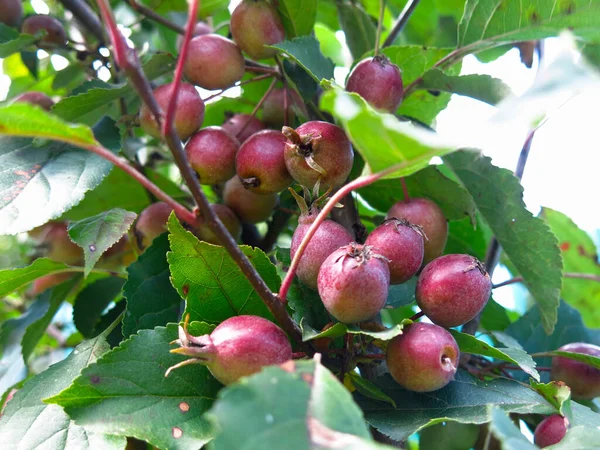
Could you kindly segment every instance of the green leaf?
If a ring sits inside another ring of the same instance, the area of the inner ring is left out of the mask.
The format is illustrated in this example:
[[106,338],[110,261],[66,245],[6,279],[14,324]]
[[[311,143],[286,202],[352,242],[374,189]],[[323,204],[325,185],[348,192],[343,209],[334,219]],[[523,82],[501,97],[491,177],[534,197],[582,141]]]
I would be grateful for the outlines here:
[[523,414],[551,414],[554,409],[532,390],[518,382],[502,379],[481,382],[464,371],[458,370],[454,381],[438,391],[425,393],[410,392],[402,388],[388,375],[376,379],[374,383],[396,402],[398,409],[394,409],[388,405],[358,396],[357,401],[365,413],[367,422],[392,439],[401,440],[426,426],[451,420],[463,423],[481,424],[490,421],[489,405],[497,405],[505,411]]
[[26,382],[7,405],[0,421],[0,440],[4,448],[18,448],[24,450],[45,448],[93,450],[97,449],[116,450],[125,448],[126,438],[95,433],[74,423],[60,406],[43,404],[42,399],[56,394],[69,386],[74,378],[88,365],[110,349],[103,336],[93,340],[84,341],[64,360],[58,363]]
[[278,449],[285,441],[285,447],[290,450],[305,450],[321,440],[321,426],[337,432],[351,434],[370,441],[371,437],[360,410],[342,384],[317,360],[311,361],[291,361],[282,367],[267,367],[261,372],[223,389],[209,414],[210,419],[218,424],[219,433],[211,445],[214,450],[263,449]]
[[346,65],[344,50],[343,46],[337,38],[335,33],[336,32],[324,25],[317,23],[314,28],[315,35],[320,44],[321,50],[324,56],[331,59],[335,65],[342,66]]
[[124,234],[126,234],[137,216],[135,213],[129,212],[119,208],[115,208],[92,217],[70,224],[68,228],[68,233],[71,240],[83,249],[85,261],[84,275],[87,277],[102,255],[111,247],[119,241]]
[[359,95],[347,92],[339,88],[334,88],[325,93],[321,99],[321,108],[334,115],[353,143],[355,148],[365,160],[372,172],[378,172],[396,164],[403,163],[403,167],[389,174],[384,178],[395,178],[409,175],[427,166],[433,156],[441,156],[453,150],[453,146],[434,133],[424,129],[416,127],[406,122],[399,122],[393,115],[379,113],[366,103]]
[[20,102],[0,107],[0,135],[11,136],[39,138],[55,140],[81,146],[91,146],[98,145],[91,130],[87,126],[81,125],[73,125],[65,122],[59,118],[47,112],[40,107],[26,103]]
[[323,79],[328,80],[333,78],[334,74],[334,65],[332,61],[321,53],[319,41],[315,38],[311,36],[302,36],[289,41],[282,42],[271,47],[281,50],[287,54],[292,60],[298,64],[318,83]]
[[479,213],[475,212],[475,229],[473,225],[471,218],[466,218],[459,220],[450,220],[449,225],[448,239],[444,251],[447,254],[457,253],[462,254],[469,254],[483,261],[485,258],[487,248],[491,238],[491,232]]
[[[58,217],[67,210],[81,201],[87,191],[94,189],[111,170],[112,164],[96,154],[58,142],[42,144],[33,139],[0,136],[0,166],[3,170],[0,174],[0,189],[3,193],[0,203],[0,234],[14,234],[27,231]],[[111,150],[118,149],[119,141],[118,131],[111,120],[106,120],[98,124],[94,129],[97,139]],[[41,111],[35,110],[33,115],[19,120],[31,123],[31,118],[40,115]],[[46,133],[59,135],[61,127],[57,123],[57,130]],[[7,108],[31,108],[27,105],[13,105]]]
[[459,76],[449,76],[439,69],[432,69],[424,74],[423,82],[419,85],[422,89],[433,90],[452,93],[469,97],[494,105],[498,103],[503,99],[511,94],[511,90],[502,80],[483,74],[474,74]]
[[48,311],[50,306],[50,292],[47,291],[30,305],[26,312],[15,318],[6,321],[1,324],[0,331],[0,348],[2,355],[0,362],[0,392],[3,393],[15,384],[23,379],[25,369],[26,369],[22,354],[22,347],[21,343],[27,329],[30,325],[43,318]]
[[495,406],[497,407],[491,407],[491,419],[490,430],[501,443],[503,450],[536,450],[538,447],[530,443],[526,437],[522,434],[520,430],[511,420],[506,412],[502,408]]
[[[170,267],[172,283],[182,298],[186,299],[186,308],[184,315],[190,313],[190,319],[217,324],[230,317],[243,314],[257,315],[273,320],[272,315],[237,265],[223,247],[200,241],[191,233],[185,230],[172,213],[168,223],[170,248],[167,258]],[[275,267],[260,249],[247,246],[239,246],[274,293],[278,291],[280,283]]]
[[[600,266],[597,261],[598,249],[589,235],[578,227],[572,220],[565,215],[549,208],[543,208],[540,216],[544,219],[558,239],[564,266],[564,272],[583,273],[600,276]],[[581,312],[585,323],[591,327],[600,327],[600,311],[597,306],[600,301],[600,283],[589,280],[563,278],[563,283],[561,293],[562,298]]]
[[[438,61],[449,54],[452,49],[426,47],[410,45],[411,46],[394,46],[383,49],[383,54],[401,69],[404,86],[407,86],[430,70]],[[438,113],[444,109],[450,100],[450,94],[446,93],[435,95],[426,90],[416,90],[404,100],[397,112],[402,115],[417,119],[431,126]],[[445,70],[448,76],[457,76],[460,72],[460,63]]]
[[462,353],[470,353],[490,357],[504,361],[510,362],[520,367],[526,373],[533,377],[536,381],[540,381],[540,376],[535,368],[536,364],[532,357],[523,350],[516,348],[495,348],[471,335],[459,332],[455,330],[450,330]]
[[317,9],[317,0],[280,0],[277,5],[277,9],[282,20],[286,33],[289,38],[294,38],[298,36],[307,35],[311,33],[315,24]]
[[415,292],[417,280],[416,276],[401,284],[394,285],[390,285],[388,292],[388,297],[386,301],[385,308],[396,308],[408,305],[415,301]]
[[480,426],[469,424],[464,424],[452,421],[446,422],[427,427],[419,431],[419,450],[461,450],[474,448],[480,432]]
[[590,427],[578,426],[568,430],[564,438],[559,443],[546,448],[549,450],[594,450],[598,448],[598,443],[600,440],[600,430],[596,427]]
[[[429,166],[405,178],[406,183],[410,197],[424,197],[433,200],[442,210],[447,220],[457,220],[469,216],[473,222],[475,218],[475,204],[469,193],[459,184],[443,175],[435,166]],[[373,208],[386,213],[395,203],[404,199],[401,181],[396,179],[379,181],[357,191]]]
[[354,59],[357,60],[366,53],[374,50],[376,37],[376,24],[373,19],[369,16],[359,4],[342,2],[336,2],[339,18],[340,25],[346,37],[347,44]]
[[23,359],[27,363],[36,346],[44,335],[53,318],[61,305],[67,298],[76,285],[80,282],[80,277],[74,277],[67,280],[50,290],[47,290],[43,295],[48,297],[48,307],[43,316],[38,319],[34,322],[29,324],[21,342]]
[[511,172],[494,166],[489,158],[472,151],[460,151],[446,157],[445,161],[458,177],[474,199],[479,211],[497,238],[505,253],[524,278],[524,282],[542,311],[542,322],[547,333],[551,333],[556,323],[562,275],[562,262],[556,239],[545,223],[534,216],[527,210],[523,201],[523,189],[518,180]]
[[[58,102],[53,108],[52,112],[67,121],[85,121],[86,116],[105,109],[112,103],[122,97],[136,93],[130,84],[112,85],[103,82],[102,87],[96,87],[81,93],[67,97]],[[155,54],[143,67],[144,72],[149,80],[151,81],[165,74],[173,71],[175,64],[175,60],[172,55],[164,54]]]
[[45,400],[48,403],[61,405],[75,423],[91,431],[122,436],[132,436],[162,448],[177,449],[196,449],[211,440],[213,429],[202,416],[212,403],[220,386],[204,366],[190,365],[180,368],[165,379],[165,370],[187,358],[170,352],[169,342],[177,338],[177,326],[173,323],[167,327],[158,327],[153,330],[142,330],[113,350],[106,353],[93,364],[85,368],[67,389]]
[[572,352],[555,350],[555,351],[550,352],[551,355],[564,357],[565,358],[574,360],[582,362],[595,368],[600,370],[600,357],[584,354]]
[[183,300],[171,284],[169,268],[166,255],[169,250],[169,241],[166,233],[153,240],[151,246],[133,263],[127,268],[128,280],[124,287],[124,295],[127,299],[127,308],[123,322],[123,335],[127,337],[142,329],[151,329],[157,326],[163,326],[170,322],[177,322],[180,305]]
[[351,370],[347,375],[355,388],[359,393],[368,398],[385,402],[391,404],[395,409],[397,406],[393,399],[386,394],[377,386],[372,382],[364,378],[357,373]]
[[542,383],[538,383],[532,380],[530,382],[532,387],[552,405],[553,405],[560,414],[567,417],[570,421],[572,420],[571,403],[570,399],[571,391],[569,387],[563,383],[551,382],[546,384]]
[[599,36],[598,31],[600,24],[600,3],[596,1],[578,0],[557,3],[553,0],[541,0],[535,3],[523,3],[518,0],[468,0],[466,4],[464,14],[459,26],[459,47],[469,46],[469,49],[478,49],[504,43],[531,40],[537,40],[558,35],[562,31],[568,29],[577,36],[583,39],[597,40]]
[[8,269],[0,271],[0,297],[3,297],[27,285],[41,277],[52,274],[66,272],[73,269],[63,263],[58,262],[45,258],[37,258],[31,265],[22,268]]
[[401,334],[403,327],[413,322],[412,321],[405,319],[399,324],[397,324],[390,328],[380,331],[376,331],[364,330],[352,325],[347,325],[339,322],[324,331],[315,330],[303,321],[300,322],[300,326],[302,330],[303,338],[304,342],[324,337],[333,338],[344,336],[346,334],[353,334],[366,336],[383,341],[387,341]]
[[86,286],[83,290],[78,293],[74,303],[73,312],[73,321],[77,329],[84,337],[89,338],[94,337],[94,331],[101,318],[103,313],[113,300],[121,293],[125,280],[117,277],[107,277],[98,280]]
[[3,23],[0,23],[0,58],[6,58],[11,55],[25,50],[38,40],[37,37],[25,34],[20,35],[18,32]]
[[490,331],[504,331],[511,323],[510,319],[506,311],[506,309],[499,304],[492,298],[490,298],[485,306],[481,315],[481,320],[480,324],[483,329]]

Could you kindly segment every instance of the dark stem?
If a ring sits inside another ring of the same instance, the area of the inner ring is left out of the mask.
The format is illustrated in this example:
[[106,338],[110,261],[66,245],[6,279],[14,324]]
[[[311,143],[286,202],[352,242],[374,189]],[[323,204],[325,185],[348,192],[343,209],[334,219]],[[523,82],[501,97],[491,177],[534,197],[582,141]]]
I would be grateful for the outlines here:
[[238,83],[233,86],[220,90],[219,92],[208,97],[202,100],[206,102],[212,99],[220,96],[225,92],[230,89],[234,87],[240,87],[244,85],[259,81],[265,79],[267,79],[273,76],[272,74],[263,74],[265,75],[260,75],[255,77]]
[[[204,220],[248,280],[280,325],[300,347],[310,355],[314,353],[310,347],[303,343],[300,329],[287,312],[285,305],[271,291],[255,268],[211,208],[195,174],[186,157],[182,142],[172,126],[166,130],[165,139],[184,180],[194,199]],[[104,20],[110,32],[115,58],[120,65],[126,64],[126,73],[146,104],[150,109],[155,117],[161,118],[161,111],[153,95],[149,82],[141,70],[135,49],[128,49],[122,36],[118,29],[107,0],[97,0],[102,11]],[[186,28],[191,29],[195,22],[195,17],[190,17]],[[197,0],[192,0],[191,9],[197,6]]]
[[269,224],[268,229],[262,241],[259,246],[264,252],[269,253],[273,248],[277,242],[277,240],[282,231],[287,227],[291,214],[285,210],[280,209],[276,209]]
[[261,243],[260,235],[257,228],[254,224],[242,223],[242,232],[241,239],[244,244],[253,247],[260,247],[260,241]]
[[141,14],[145,16],[149,19],[161,24],[170,29],[180,34],[184,34],[184,28],[172,22],[158,14],[152,10],[140,4],[135,0],[128,0],[129,5],[136,11]]
[[390,33],[384,43],[382,47],[387,47],[393,44],[396,39],[408,21],[419,2],[419,0],[409,0],[409,1],[404,8],[400,14]]
[[266,99],[270,94],[274,88],[278,78],[274,78],[269,87],[263,96],[257,104],[248,118],[242,127],[237,134],[236,137],[237,139],[243,133],[257,113],[260,108]]
[[59,0],[65,8],[69,10],[78,21],[89,31],[94,35],[102,45],[105,41],[104,29],[98,17],[91,7],[83,0]]
[[413,315],[409,320],[414,321],[418,320],[426,314],[423,311],[419,311],[419,312]]

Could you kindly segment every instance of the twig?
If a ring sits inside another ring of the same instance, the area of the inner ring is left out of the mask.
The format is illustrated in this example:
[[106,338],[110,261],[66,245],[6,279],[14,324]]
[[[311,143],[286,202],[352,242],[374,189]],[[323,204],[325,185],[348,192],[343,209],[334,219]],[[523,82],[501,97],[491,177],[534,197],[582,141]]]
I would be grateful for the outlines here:
[[[310,355],[314,353],[311,347],[303,343],[300,329],[288,313],[284,304],[270,290],[258,272],[213,211],[185,154],[182,143],[174,128],[170,127],[166,132],[165,140],[181,173],[182,177],[190,191],[206,224],[214,234],[240,269],[277,321],[303,351]],[[152,93],[149,82],[141,70],[135,50],[127,48],[124,40],[118,29],[107,0],[97,0],[110,33],[116,60],[121,66],[124,62],[127,68],[126,73],[130,78],[137,91],[143,94],[142,99],[156,118],[160,119],[161,111]],[[191,29],[194,25],[195,17],[190,16],[186,28],[186,36],[191,38]],[[193,0],[189,10],[197,7],[198,0]],[[184,47],[188,42],[183,42]]]
[[409,318],[411,319],[408,320],[415,321],[419,319],[425,315],[426,314],[422,311],[419,311],[411,317]]
[[382,47],[387,47],[393,44],[393,43],[400,33],[408,21],[419,2],[419,0],[409,0],[400,14],[390,33],[384,43]]
[[376,38],[374,52],[375,56],[379,55],[380,51],[380,41],[384,17],[385,7],[385,0],[379,0],[380,4],[380,8],[379,13],[377,29],[376,34]]
[[68,9],[79,22],[96,37],[101,44],[105,42],[104,28],[97,15],[84,0],[59,0],[67,10]]
[[227,88],[221,90],[217,93],[210,96],[202,100],[206,103],[208,101],[220,96],[225,92],[230,89],[234,87],[239,87],[255,82],[265,79],[267,79],[273,76],[272,74],[263,74],[247,80],[238,83],[234,85]]
[[[371,184],[377,181],[387,175],[407,167],[407,162],[403,162],[389,167],[382,171],[355,179],[339,189],[329,200],[312,223],[302,241],[292,261],[289,269],[283,281],[278,296],[284,303],[294,278],[298,265],[307,246],[318,228],[338,202],[339,202],[347,195],[355,190]],[[431,152],[433,157],[433,150]]]
[[248,118],[236,135],[236,139],[242,134],[256,115],[258,111],[263,104],[266,99],[270,94],[274,88],[278,78],[274,78],[269,87],[263,96],[256,105]]
[[135,0],[128,0],[129,5],[136,11],[142,14],[148,18],[167,27],[168,28],[180,34],[184,34],[184,28],[172,22],[158,14],[152,10],[140,4]]
[[[589,280],[593,281],[600,282],[600,276],[592,274],[582,273],[564,273],[562,278],[578,279]],[[493,289],[494,289],[517,283],[524,282],[523,277],[519,276],[514,278],[513,278],[503,282],[493,285]]]

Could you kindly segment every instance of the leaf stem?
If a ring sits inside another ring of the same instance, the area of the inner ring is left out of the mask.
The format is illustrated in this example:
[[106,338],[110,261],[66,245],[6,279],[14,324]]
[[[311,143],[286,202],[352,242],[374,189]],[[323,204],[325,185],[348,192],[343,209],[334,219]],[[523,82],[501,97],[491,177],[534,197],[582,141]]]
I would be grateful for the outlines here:
[[418,320],[424,316],[426,314],[422,311],[419,311],[411,317],[408,319],[410,320],[414,322],[414,321]]
[[242,134],[249,125],[252,120],[256,115],[258,111],[263,104],[274,88],[277,82],[277,78],[274,78],[269,87],[262,97],[256,105],[248,118],[236,135],[237,139]]
[[142,5],[135,0],[128,0],[129,5],[136,11],[141,14],[154,21],[161,24],[170,29],[180,34],[184,34],[184,28],[183,28],[176,24],[163,17],[159,14],[148,8]]
[[382,47],[388,47],[393,44],[396,39],[408,21],[414,11],[420,0],[409,0],[400,14],[390,33],[384,43]]

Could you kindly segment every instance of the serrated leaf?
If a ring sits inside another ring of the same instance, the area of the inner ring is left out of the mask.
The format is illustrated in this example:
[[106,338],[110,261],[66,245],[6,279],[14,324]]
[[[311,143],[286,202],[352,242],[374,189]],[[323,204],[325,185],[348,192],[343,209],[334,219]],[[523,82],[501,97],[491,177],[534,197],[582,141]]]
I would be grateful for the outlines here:
[[[382,52],[395,64],[401,69],[404,87],[408,85],[426,73],[436,63],[450,53],[453,49],[427,47],[412,45],[407,46],[393,46],[385,48]],[[419,120],[431,126],[437,114],[446,107],[450,100],[450,94],[443,92],[437,96],[426,90],[416,90],[404,100],[396,113]],[[459,75],[461,66],[457,64],[447,69],[445,73],[449,76]]]
[[151,329],[157,326],[163,326],[170,322],[177,322],[182,299],[171,283],[169,268],[166,255],[169,250],[169,242],[166,232],[153,240],[152,244],[138,259],[127,268],[128,280],[124,287],[124,295],[127,300],[127,308],[123,322],[123,334],[127,337],[142,329]]
[[377,112],[370,106],[357,94],[347,92],[339,88],[333,88],[325,93],[321,98],[321,108],[334,115],[338,122],[344,129],[357,150],[365,160],[372,172],[377,172],[399,163],[404,163],[404,167],[385,176],[385,178],[395,178],[412,174],[426,167],[433,156],[441,156],[453,150],[453,144],[443,139],[438,135],[422,128],[418,128],[406,122],[400,122],[394,116]]
[[[273,320],[272,315],[239,268],[223,247],[200,241],[191,233],[185,230],[172,213],[168,223],[170,250],[167,256],[171,273],[171,282],[183,299],[187,299],[184,315],[190,313],[190,319],[217,324],[230,317],[243,314],[257,315]],[[278,292],[280,282],[275,267],[260,249],[247,246],[240,246],[272,291]]]
[[69,225],[68,230],[69,237],[72,241],[83,249],[85,261],[84,275],[87,277],[100,258],[106,251],[120,240],[123,235],[127,233],[137,216],[136,214],[119,208],[116,208],[76,222]]
[[70,124],[47,112],[38,106],[27,103],[18,102],[10,105],[0,107],[0,135],[37,138],[56,140],[78,146],[91,146],[98,145],[90,128],[83,125],[76,125]]
[[169,342],[177,338],[177,325],[171,324],[167,327],[158,327],[153,330],[142,330],[113,350],[106,353],[93,364],[85,368],[67,389],[45,400],[46,403],[61,405],[76,424],[94,432],[136,437],[161,448],[178,449],[197,449],[210,440],[213,432],[212,428],[202,416],[212,403],[220,386],[204,366],[190,365],[180,368],[165,379],[165,370],[187,358],[170,352]]
[[81,277],[77,276],[67,280],[50,290],[47,290],[43,295],[47,296],[48,300],[48,307],[43,316],[38,319],[27,326],[25,333],[21,342],[23,359],[27,362],[37,344],[44,335],[53,318],[62,304],[67,298],[76,285],[80,282]]
[[58,363],[26,382],[7,405],[0,420],[0,440],[4,448],[18,448],[24,450],[46,448],[50,449],[89,450],[101,449],[112,450],[124,449],[126,445],[125,438],[94,433],[74,423],[60,406],[43,404],[42,399],[56,394],[69,386],[82,369],[93,362],[109,348],[103,336],[95,339],[83,342],[64,360]]
[[471,194],[479,211],[490,227],[508,257],[524,278],[524,282],[542,311],[542,322],[547,333],[551,333],[556,323],[562,275],[562,262],[556,238],[544,222],[535,217],[527,210],[523,201],[523,189],[518,180],[510,171],[493,166],[490,159],[478,153],[469,151],[460,151],[443,158]]
[[505,411],[526,414],[551,414],[554,410],[544,399],[531,389],[517,382],[503,379],[488,381],[480,381],[459,369],[454,381],[438,391],[425,393],[410,392],[402,388],[388,375],[376,379],[374,383],[396,402],[398,409],[358,396],[357,401],[365,413],[367,422],[392,439],[402,440],[425,426],[452,420],[464,423],[482,424],[491,420],[487,405],[497,405]]
[[[588,234],[582,230],[569,218],[565,215],[549,208],[543,208],[540,215],[550,227],[552,232],[558,237],[565,272],[583,273],[600,276],[600,265],[597,261],[598,250],[594,242]],[[562,298],[581,312],[585,323],[591,327],[600,327],[600,310],[597,306],[600,301],[600,283],[589,280],[563,278],[563,283],[561,293]]]
[[544,383],[539,383],[531,380],[530,385],[552,405],[553,405],[560,414],[566,417],[572,422],[571,400],[570,402],[571,392],[569,387],[563,383],[551,382],[546,384]]
[[600,5],[599,1],[576,0],[558,3],[553,0],[542,0],[533,4],[520,2],[519,0],[468,0],[466,4],[464,14],[459,26],[459,47],[468,46],[475,49],[493,44],[531,40],[536,40],[558,35],[561,31],[568,29],[577,36],[586,39],[597,40],[600,23]]
[[[94,153],[57,142],[47,143],[40,146],[35,139],[0,136],[0,165],[3,169],[0,175],[0,191],[4,192],[0,200],[0,234],[14,234],[27,231],[58,217],[67,210],[81,201],[87,191],[94,189],[111,170],[112,164]],[[114,151],[119,148],[119,138],[118,131],[111,120],[104,120],[95,127],[96,138],[106,147]],[[23,120],[29,122],[29,116]]]
[[501,443],[502,450],[536,450],[538,447],[534,445],[522,434],[520,430],[511,420],[505,411],[498,407],[491,407],[491,419],[490,430]]
[[540,381],[540,376],[535,368],[536,364],[532,357],[523,350],[515,348],[496,348],[478,339],[471,335],[454,330],[450,330],[459,347],[461,352],[475,354],[490,357],[504,361],[510,362],[520,367],[526,373],[533,377],[536,381]]
[[482,312],[480,325],[486,330],[491,331],[501,331],[506,329],[511,323],[510,319],[504,307],[499,304],[492,298],[490,298],[487,303]]
[[[405,180],[410,197],[425,197],[434,201],[442,210],[447,220],[457,220],[468,216],[473,222],[475,218],[475,204],[469,193],[459,184],[443,175],[435,166],[429,166],[405,178]],[[382,212],[387,212],[395,203],[404,199],[403,189],[400,180],[382,180],[358,190],[359,194],[372,206]]]
[[578,426],[568,430],[564,438],[557,444],[547,447],[548,450],[594,450],[598,448],[598,442],[600,442],[600,430],[596,427],[590,427]]
[[[210,419],[218,423],[219,433],[211,445],[214,450],[263,449],[278,449],[284,441],[286,448],[303,450],[311,447],[311,434],[318,431],[319,424],[337,432],[351,434],[367,440],[371,439],[360,410],[342,384],[323,366],[317,361],[291,361],[279,367],[267,367],[261,372],[223,389],[209,414]],[[316,430],[311,421],[317,421]]]
[[376,24],[373,19],[369,16],[359,4],[342,2],[336,2],[340,25],[345,35],[347,44],[354,59],[356,60],[366,53],[373,50],[375,46],[376,34]]
[[347,375],[355,389],[364,396],[368,398],[385,402],[391,404],[395,409],[397,406],[393,399],[383,392],[380,388],[370,381],[364,378],[354,371],[350,371]]
[[[89,114],[106,108],[113,102],[124,96],[135,93],[131,84],[111,85],[107,83],[103,83],[100,88],[92,86],[84,92],[64,98],[53,107],[52,112],[67,121],[81,121]],[[160,76],[173,71],[175,63],[173,56],[166,54],[155,54],[143,67],[144,72],[149,80],[152,81]]]
[[45,258],[38,258],[28,267],[0,270],[0,297],[3,297],[25,286],[39,278],[51,274],[67,272],[73,269],[63,263],[58,262]]
[[334,338],[343,336],[346,334],[364,335],[378,340],[387,341],[401,334],[404,326],[405,326],[413,322],[405,318],[401,323],[397,324],[390,328],[380,331],[373,331],[365,329],[361,329],[356,326],[348,325],[338,322],[331,327],[324,331],[319,331],[312,328],[302,320],[300,323],[304,342],[325,337],[330,338]]
[[299,65],[318,83],[323,79],[328,80],[333,78],[334,74],[334,64],[330,59],[323,56],[320,49],[320,45],[314,36],[301,36],[290,41],[286,41],[270,46],[281,50],[285,53],[295,62]]
[[0,23],[0,58],[6,58],[11,55],[25,50],[38,40],[37,37],[25,34],[20,34],[16,31],[3,23]]
[[485,74],[473,74],[458,76],[450,76],[438,69],[432,69],[425,73],[420,87],[424,89],[452,93],[469,97],[494,105],[498,103],[503,99],[511,94],[510,88],[501,80]]
[[311,33],[315,24],[317,9],[317,0],[280,0],[277,5],[277,9],[283,23],[286,33],[289,38],[294,38],[298,36],[307,35]]
[[94,337],[94,331],[102,316],[102,314],[110,304],[117,296],[121,292],[126,280],[113,276],[98,280],[88,285],[78,293],[75,299],[73,309],[73,321],[78,331],[86,338]]

